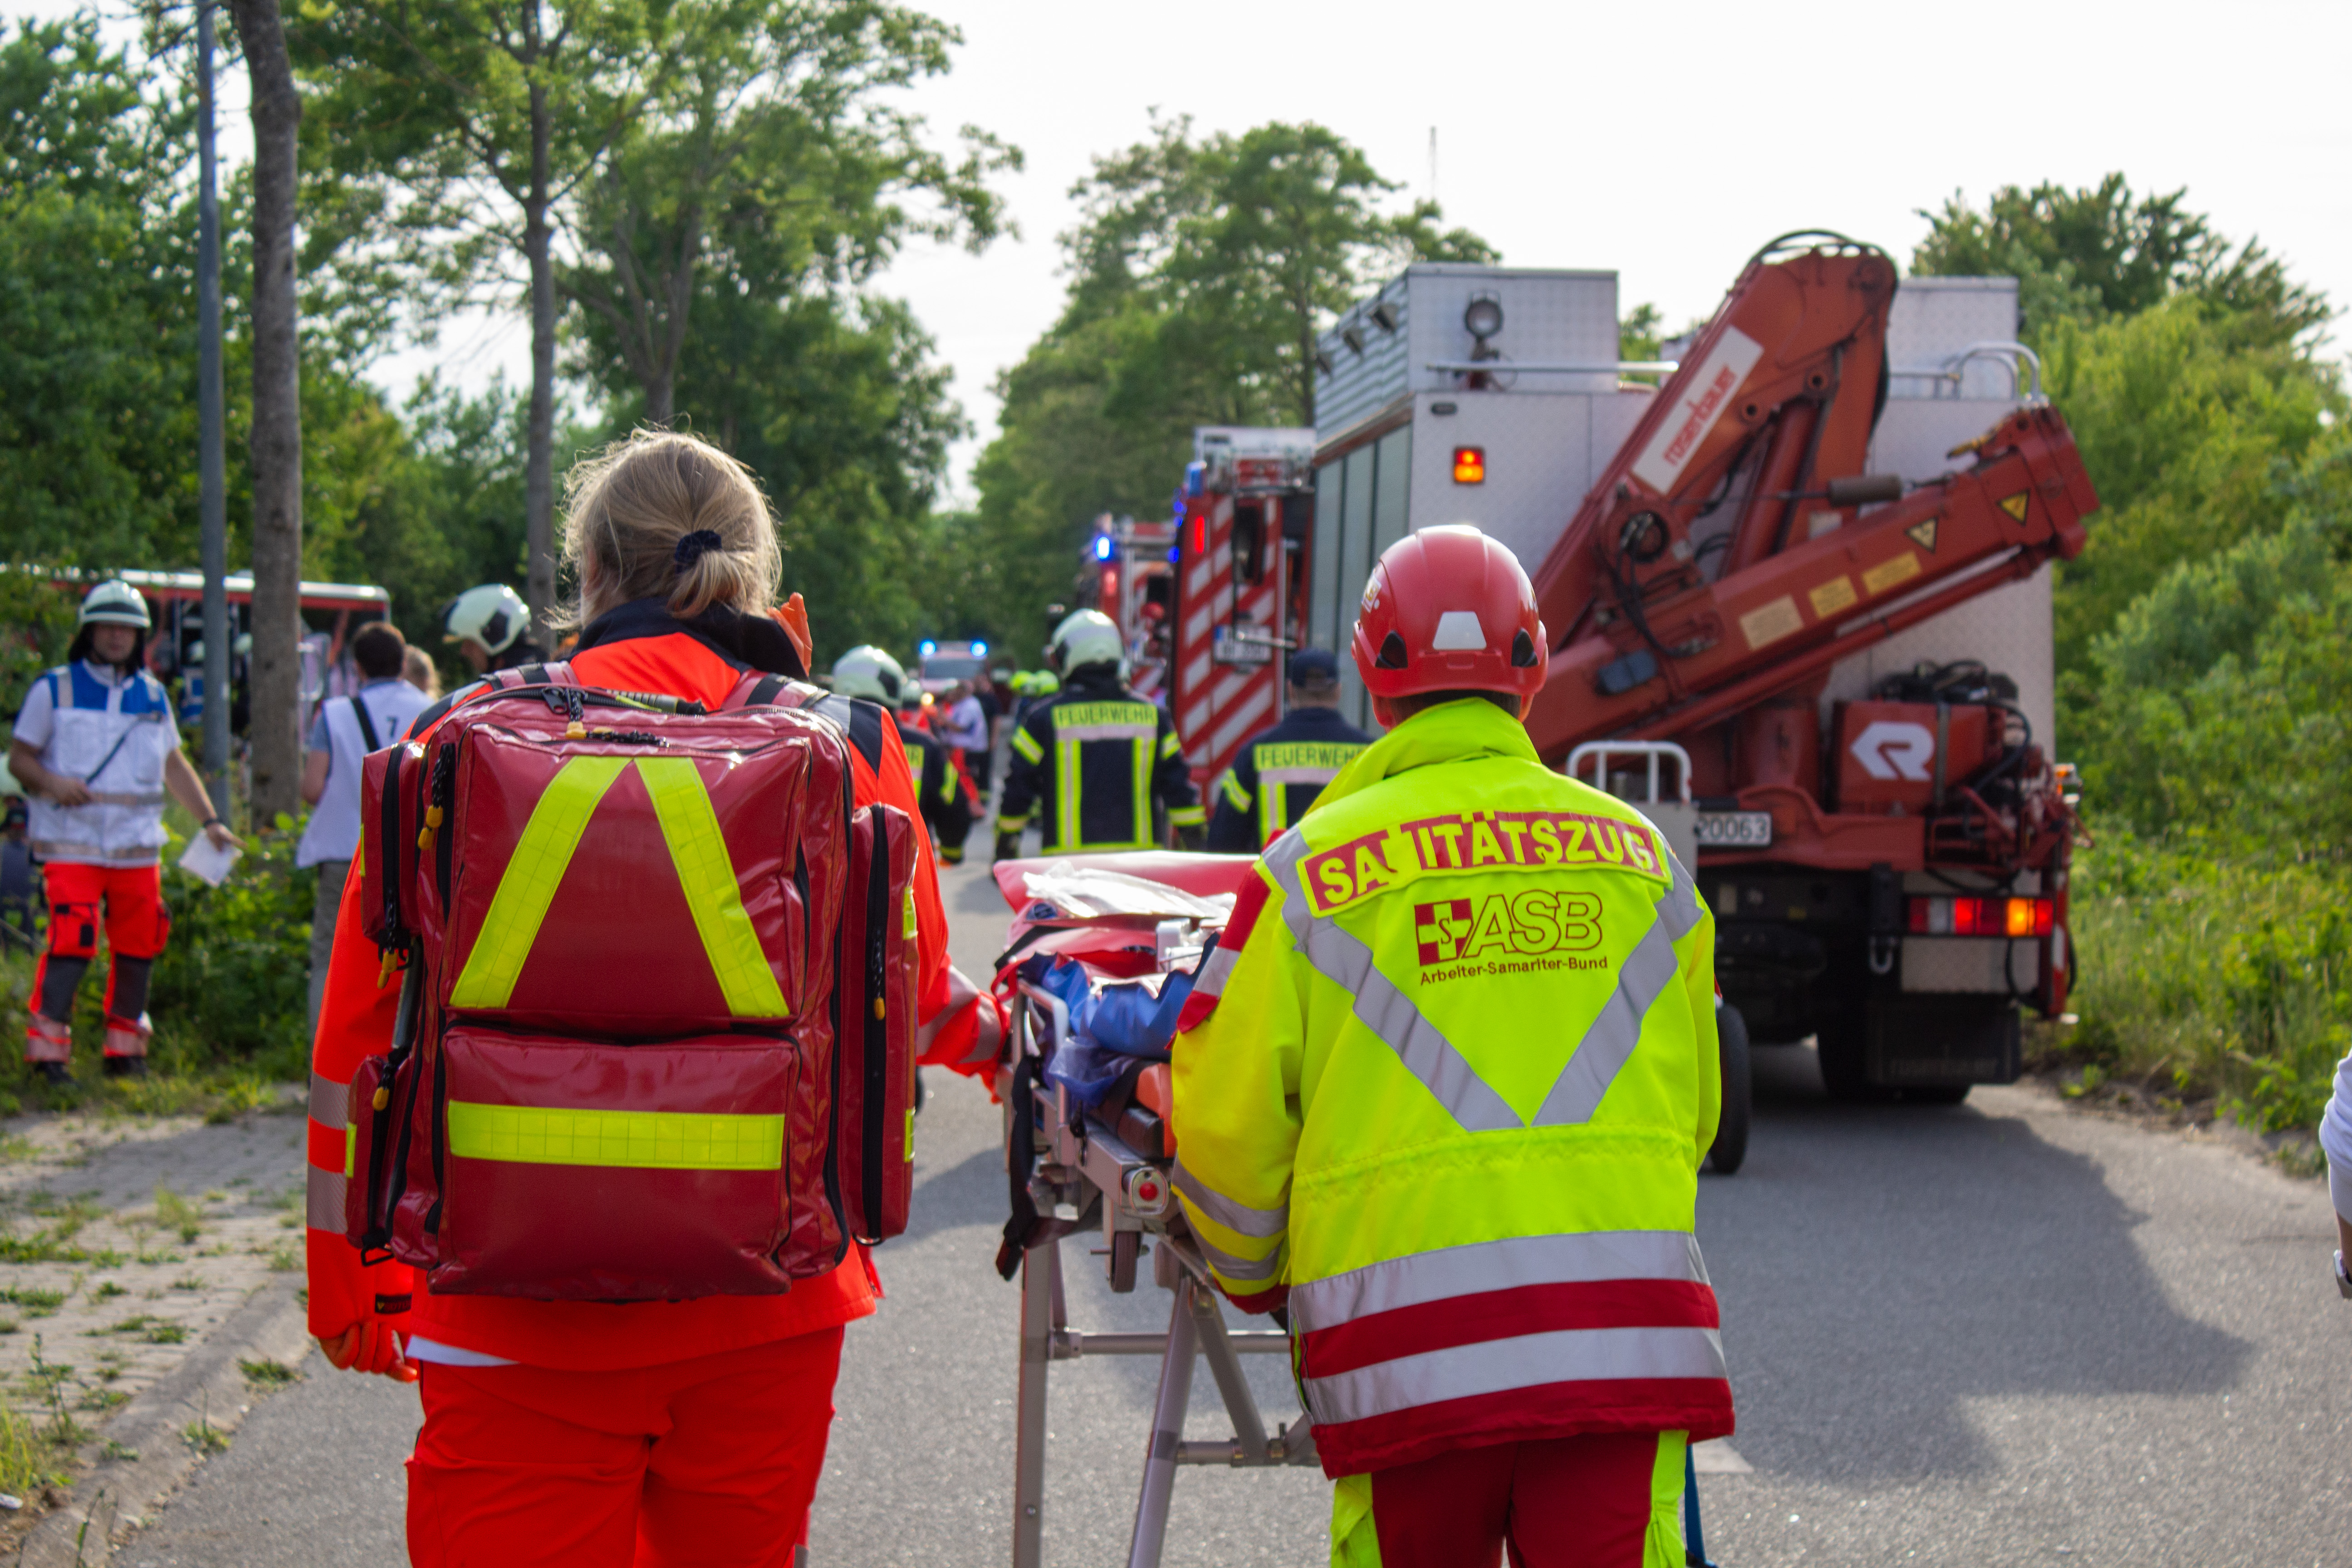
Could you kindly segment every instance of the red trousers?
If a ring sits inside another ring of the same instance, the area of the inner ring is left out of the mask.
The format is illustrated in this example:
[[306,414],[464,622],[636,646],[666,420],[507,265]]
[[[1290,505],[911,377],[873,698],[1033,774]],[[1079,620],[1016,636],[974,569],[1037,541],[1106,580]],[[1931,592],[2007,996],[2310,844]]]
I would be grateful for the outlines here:
[[408,1545],[415,1568],[785,1568],[802,1540],[826,1446],[843,1333],[837,1327],[739,1351],[642,1368],[610,1372],[564,1372],[518,1366],[476,1368],[422,1363],[424,1425],[409,1463]]
[[159,866],[115,867],[55,860],[43,868],[50,909],[48,940],[35,972],[26,1059],[62,1062],[68,1060],[73,993],[97,952],[101,925],[110,955],[106,1000],[107,1029],[103,1048],[107,1056],[144,1056],[149,1031],[145,1016],[152,962],[164,951],[170,928],[169,911],[162,900]]
[[[1335,1505],[1333,1563],[1358,1568],[1495,1568],[1507,1549],[1513,1568],[1677,1568],[1684,1564],[1681,1522],[1685,1444],[1682,1432],[1597,1434],[1458,1449],[1415,1463],[1341,1479]],[[1370,1517],[1364,1518],[1360,1502],[1369,1486]]]

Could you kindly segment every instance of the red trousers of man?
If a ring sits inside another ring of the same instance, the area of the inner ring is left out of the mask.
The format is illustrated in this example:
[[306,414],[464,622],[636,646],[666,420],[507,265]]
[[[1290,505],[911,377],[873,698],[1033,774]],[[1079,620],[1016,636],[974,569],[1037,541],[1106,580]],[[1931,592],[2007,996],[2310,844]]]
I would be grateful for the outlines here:
[[1471,1447],[1341,1480],[1334,1511],[1334,1563],[1345,1568],[1496,1568],[1507,1551],[1512,1568],[1683,1568],[1681,1508],[1685,1481],[1683,1433],[1598,1434]]
[[29,1062],[69,1061],[70,1026],[75,993],[97,952],[101,926],[110,955],[105,1009],[107,1024],[103,1050],[108,1057],[144,1057],[150,1030],[145,1017],[151,967],[167,943],[171,918],[161,898],[160,868],[154,865],[124,868],[55,860],[43,868],[49,903],[48,942],[36,969],[26,1057]]
[[408,1544],[414,1568],[788,1568],[801,1542],[825,1450],[844,1331],[837,1327],[734,1352],[635,1369],[599,1372],[421,1364],[424,1425],[409,1462]]

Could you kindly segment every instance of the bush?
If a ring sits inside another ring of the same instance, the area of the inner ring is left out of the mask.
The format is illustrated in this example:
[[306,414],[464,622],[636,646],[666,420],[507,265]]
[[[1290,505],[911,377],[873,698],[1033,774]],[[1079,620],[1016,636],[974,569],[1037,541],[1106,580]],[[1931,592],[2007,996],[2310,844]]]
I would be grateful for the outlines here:
[[2078,973],[2071,1004],[2081,1021],[2065,1047],[2070,1058],[2104,1072],[2194,1099],[2214,1098],[2220,1110],[2259,1131],[2315,1128],[2328,1097],[2335,1066],[2352,1044],[2352,927],[2342,912],[2352,879],[2333,866],[2267,864],[2211,853],[2191,843],[2152,843],[2111,827],[2075,863],[2072,915]]
[[[246,853],[228,880],[215,889],[168,865],[163,878],[173,922],[169,945],[155,967],[150,1005],[157,1034],[150,1047],[160,1068],[179,1071],[246,1065],[276,1080],[302,1079],[308,1068],[308,946],[317,871],[293,868],[296,838],[290,831],[248,836]],[[97,988],[88,986],[84,1007],[97,1006]]]

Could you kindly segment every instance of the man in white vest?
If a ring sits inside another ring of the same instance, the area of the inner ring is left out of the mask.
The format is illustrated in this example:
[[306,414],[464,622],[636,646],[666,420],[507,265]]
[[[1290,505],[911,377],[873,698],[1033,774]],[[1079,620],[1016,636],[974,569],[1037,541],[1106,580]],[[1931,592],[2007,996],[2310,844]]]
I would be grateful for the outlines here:
[[320,868],[310,939],[310,1018],[315,1033],[345,879],[361,838],[362,764],[367,754],[397,742],[431,699],[403,677],[408,647],[400,631],[387,621],[362,626],[352,638],[351,653],[364,683],[353,695],[323,701],[310,734],[301,794],[313,809],[297,849],[296,867]]
[[37,677],[16,719],[8,763],[16,778],[31,792],[31,845],[45,866],[50,910],[47,940],[35,976],[26,1057],[53,1083],[68,1083],[74,994],[96,955],[101,925],[110,954],[103,1055],[108,1076],[144,1076],[151,1027],[145,1007],[152,965],[166,945],[171,917],[161,898],[160,857],[167,839],[162,819],[167,792],[200,821],[206,835],[223,849],[239,844],[216,815],[195,770],[183,754],[167,693],[143,665],[143,642],[152,622],[142,595],[124,582],[108,580],[92,588],[83,600],[68,663]]

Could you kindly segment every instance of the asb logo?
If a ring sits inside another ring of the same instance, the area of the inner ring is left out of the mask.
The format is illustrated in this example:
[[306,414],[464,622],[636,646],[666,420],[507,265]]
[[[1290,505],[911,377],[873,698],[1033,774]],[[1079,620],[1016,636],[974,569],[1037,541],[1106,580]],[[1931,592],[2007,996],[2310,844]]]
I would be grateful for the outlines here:
[[1935,752],[1935,738],[1925,726],[1913,722],[1877,720],[1867,725],[1848,750],[1872,778],[1884,781],[1899,779],[1921,783],[1927,780]]
[[1529,889],[1509,894],[1493,893],[1479,899],[1463,898],[1415,904],[1414,923],[1418,960],[1423,967],[1494,956],[1587,951],[1601,942],[1601,900],[1597,894]]

